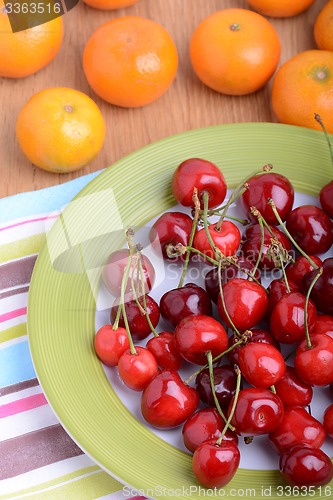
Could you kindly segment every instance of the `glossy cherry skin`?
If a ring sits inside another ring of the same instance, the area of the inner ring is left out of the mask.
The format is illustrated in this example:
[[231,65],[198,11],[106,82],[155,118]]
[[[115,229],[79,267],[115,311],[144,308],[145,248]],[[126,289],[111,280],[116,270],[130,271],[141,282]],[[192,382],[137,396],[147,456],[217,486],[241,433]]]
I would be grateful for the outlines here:
[[[240,390],[234,413],[230,423],[235,427],[237,434],[244,436],[255,436],[269,433],[278,428],[282,421],[284,413],[284,408],[280,398],[268,389],[250,387]],[[231,401],[229,408],[229,414],[231,409],[233,401]]]
[[326,408],[326,409],[323,416],[323,424],[326,432],[329,437],[333,438],[333,403]]
[[[290,344],[296,343],[305,338],[305,331],[304,316],[306,297],[298,292],[291,292],[283,296],[278,302],[272,312],[270,322],[270,329],[275,338],[281,343]],[[316,308],[311,299],[308,301],[307,316],[308,327],[310,332],[313,330],[317,315]]]
[[[120,249],[111,254],[102,270],[102,279],[109,291],[116,297],[120,296],[122,280],[129,257],[129,249]],[[152,263],[146,256],[142,255],[142,265],[144,277],[145,294],[147,293],[152,289],[155,279],[155,271]],[[132,291],[132,277],[135,284],[138,285],[138,293],[141,294],[142,288],[142,282],[137,270],[138,260],[138,254],[133,254],[129,276],[125,291],[127,294]]]
[[333,479],[333,465],[329,456],[327,456],[321,449],[315,449],[300,444],[292,447],[284,451],[280,458],[279,466],[284,482],[289,485],[299,487],[317,487],[326,485]]
[[[193,453],[203,442],[213,439],[217,440],[219,438],[224,427],[224,422],[221,417],[216,408],[212,407],[201,409],[192,414],[184,424],[182,431],[183,440],[187,449]],[[223,438],[224,439],[233,441],[237,446],[238,442],[238,435],[228,429],[227,431]]]
[[[278,350],[280,350],[280,346],[278,342],[272,335],[268,330],[257,328],[252,328],[250,331],[252,336],[248,339],[248,343],[253,342],[265,343],[269,344],[273,346]],[[232,349],[232,350],[228,352],[227,356],[229,361],[232,365],[239,365],[239,354],[240,350],[244,347],[244,344],[240,344]],[[239,338],[235,335],[231,335],[233,336],[229,337],[228,346],[229,347],[239,341]]]
[[[133,340],[137,341],[146,338],[151,332],[151,328],[144,313],[139,308],[135,300],[132,300],[125,303],[125,309],[129,327]],[[155,328],[156,327],[160,317],[160,313],[159,306],[153,298],[147,294],[145,297],[147,309],[151,322]],[[116,299],[111,309],[111,321],[113,322],[116,317],[119,304],[119,299]],[[122,312],[119,321],[119,326],[124,327],[125,325]],[[143,307],[143,297],[141,296],[138,300],[141,306]]]
[[[268,297],[265,289],[260,285],[254,282],[239,278],[234,278],[223,285],[223,292],[225,307],[232,321],[238,330],[244,331],[256,325],[263,317],[266,311],[268,304]],[[218,297],[218,311],[223,321],[229,326],[230,325],[222,303],[221,296]]]
[[[268,295],[268,306],[266,311],[265,318],[269,322],[271,314],[276,305],[282,297],[288,293],[285,280],[283,278],[279,278],[271,281],[267,289]],[[293,281],[289,280],[288,283],[290,292],[302,292],[298,285],[296,285]]]
[[257,218],[252,214],[250,208],[254,206],[258,209],[268,224],[279,225],[276,217],[267,201],[269,198],[273,199],[280,217],[284,220],[292,209],[294,201],[294,190],[290,181],[285,176],[272,172],[260,174],[253,177],[248,180],[249,187],[244,193],[241,198],[241,203],[249,219],[254,222],[257,222]]
[[314,332],[310,334],[310,339],[312,347],[308,349],[306,339],[300,342],[296,350],[294,364],[295,370],[298,376],[305,382],[311,385],[318,386],[323,386],[328,385],[333,382],[333,339],[327,335],[319,333]]
[[[264,228],[264,242],[262,246],[262,242],[260,224],[253,224],[247,228],[243,236],[244,243],[242,245],[242,252],[254,265],[258,258],[261,247],[262,247],[262,255],[259,264],[259,269],[273,269],[277,267],[273,260],[269,256],[268,252],[271,245],[271,241],[272,237],[267,228]],[[292,247],[289,240],[282,231],[271,225],[271,230],[276,238],[287,252],[290,252]]]
[[184,260],[184,256],[169,258],[167,251],[168,245],[173,246],[180,244],[184,246],[188,246],[193,222],[190,216],[181,212],[165,212],[155,221],[149,234],[149,238],[153,247],[162,252],[163,258],[174,262],[180,260]]
[[176,327],[174,332],[177,349],[183,358],[188,362],[201,365],[207,364],[207,352],[211,351],[213,359],[227,349],[228,341],[227,333],[221,323],[209,316],[201,315],[187,317],[180,321]]
[[275,451],[280,454],[286,449],[297,444],[302,443],[312,447],[313,448],[320,448],[325,440],[326,434],[324,427],[321,423],[307,412],[303,407],[297,406],[285,408],[283,418],[279,426],[269,434],[269,439]]
[[207,488],[221,488],[230,482],[238,468],[240,460],[240,452],[235,442],[222,440],[220,446],[216,446],[216,440],[211,440],[205,442],[196,449],[193,456],[192,467],[194,473],[199,483]]
[[317,319],[314,327],[314,331],[319,334],[325,334],[333,338],[333,316],[329,315],[321,314],[317,316]]
[[[235,255],[240,245],[241,239],[241,234],[237,226],[232,221],[224,220],[220,229],[216,229],[217,223],[210,224],[208,228],[212,239],[215,245],[224,256],[231,256]],[[201,252],[206,256],[210,258],[216,258],[216,257],[208,239],[205,228],[201,228],[195,235],[193,243],[193,247]]]
[[291,235],[300,246],[308,255],[324,253],[332,246],[333,240],[333,223],[323,210],[313,205],[304,205],[296,208],[289,214],[286,220],[286,226]]
[[173,289],[168,291],[161,297],[160,304],[160,309],[162,317],[175,327],[183,318],[193,315],[203,314],[208,316],[212,314],[212,305],[208,293],[201,287],[193,283],[188,283],[182,287]]
[[[237,379],[235,371],[230,365],[222,365],[213,368],[214,381],[215,393],[221,407],[223,409],[227,410],[231,400],[235,394]],[[203,402],[209,406],[215,407],[215,403],[211,388],[209,370],[208,368],[201,371],[196,377],[195,382],[196,389],[202,402]]]
[[103,325],[97,332],[94,338],[94,348],[97,355],[102,362],[103,363],[108,366],[117,366],[119,359],[123,352],[129,348],[129,342],[126,329],[121,327],[114,329],[111,324]]
[[176,346],[174,334],[167,331],[159,332],[158,336],[155,336],[148,340],[146,347],[154,356],[160,368],[164,369],[165,368],[172,370],[179,370],[183,364],[183,359],[180,355],[178,351]]
[[248,383],[256,387],[263,388],[267,388],[277,383],[284,375],[286,368],[284,359],[280,351],[270,344],[250,342],[239,351],[239,367],[243,376],[244,376]]
[[192,197],[194,188],[197,189],[199,198],[203,208],[202,199],[203,192],[207,192],[209,196],[208,204],[208,208],[215,208],[222,204],[225,198],[227,191],[227,185],[224,176],[218,167],[213,162],[198,158],[191,158],[184,161],[178,166],[173,175],[171,187],[174,197],[182,206],[193,207],[194,205]]
[[[303,278],[305,274],[313,270],[314,268],[310,263],[304,256],[300,255],[295,259],[295,262],[293,264],[292,262],[287,265],[285,269],[288,281],[291,281],[297,285],[301,290],[303,286]],[[322,261],[319,257],[315,255],[309,256],[314,263],[320,268]]]
[[[323,261],[322,268],[324,273],[319,277],[311,291],[311,298],[319,311],[325,314],[333,314],[333,258],[328,258]],[[311,271],[304,276],[303,281],[306,291],[313,281],[319,271],[315,270]]]
[[141,403],[141,409],[144,419],[153,426],[160,429],[170,429],[178,426],[184,423],[197,408],[199,401],[198,393],[195,389],[184,384],[178,372],[171,370],[161,370],[151,381],[146,387],[142,394]]
[[308,406],[311,402],[313,395],[313,390],[311,386],[299,378],[295,371],[294,367],[290,366],[286,366],[286,371],[284,375],[280,381],[275,384],[276,394],[279,396],[285,407],[288,406]]
[[319,196],[320,203],[322,208],[327,215],[332,219],[333,217],[333,180],[332,180],[321,189]]
[[142,391],[146,386],[158,373],[158,365],[152,353],[145,347],[135,346],[136,354],[132,354],[129,348],[124,352],[119,359],[118,364],[118,368],[119,374],[126,386],[135,391]]
[[[237,266],[232,264],[224,269],[221,273],[221,283],[224,284],[231,279],[236,278],[241,278],[248,279],[251,272],[254,268],[254,264],[248,259],[244,257],[240,256],[237,260]],[[220,291],[219,287],[218,268],[214,267],[205,276],[205,288],[209,295],[212,300],[216,305]],[[257,269],[254,275],[255,279],[260,282],[261,278],[260,271]]]

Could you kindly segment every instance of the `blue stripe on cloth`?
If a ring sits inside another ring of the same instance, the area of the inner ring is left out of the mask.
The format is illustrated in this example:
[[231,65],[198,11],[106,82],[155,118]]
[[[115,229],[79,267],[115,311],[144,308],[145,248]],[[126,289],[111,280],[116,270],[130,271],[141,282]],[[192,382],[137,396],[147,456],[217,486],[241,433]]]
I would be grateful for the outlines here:
[[32,362],[28,342],[29,341],[25,340],[16,344],[0,349],[0,387],[3,387],[11,385],[27,380],[31,379],[36,377],[35,371]]
[[12,196],[6,198],[0,199],[0,224],[20,218],[47,212],[51,212],[59,209],[71,201],[75,195],[85,187],[88,183],[102,171],[98,171],[78,178],[68,182],[58,185],[36,191],[22,193]]

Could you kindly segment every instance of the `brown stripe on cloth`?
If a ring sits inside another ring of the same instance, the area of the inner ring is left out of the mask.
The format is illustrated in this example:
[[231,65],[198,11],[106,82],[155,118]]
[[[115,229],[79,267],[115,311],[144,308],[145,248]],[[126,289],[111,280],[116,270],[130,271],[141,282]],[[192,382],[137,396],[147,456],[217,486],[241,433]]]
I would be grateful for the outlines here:
[[29,284],[34,265],[37,259],[37,255],[33,255],[4,264],[0,266],[0,290],[2,290],[16,286],[25,284]]
[[29,286],[23,286],[23,287],[12,289],[14,290],[9,290],[5,292],[0,293],[0,300],[11,296],[16,295],[23,293],[27,293],[29,289]]
[[17,437],[0,442],[0,480],[8,479],[53,463],[77,456],[82,455],[83,451],[75,444],[69,436],[59,424],[52,426]]
[[26,380],[9,386],[3,387],[0,388],[0,397],[3,396],[10,394],[16,393],[29,388],[34,387],[39,385],[37,378],[33,378],[33,379]]

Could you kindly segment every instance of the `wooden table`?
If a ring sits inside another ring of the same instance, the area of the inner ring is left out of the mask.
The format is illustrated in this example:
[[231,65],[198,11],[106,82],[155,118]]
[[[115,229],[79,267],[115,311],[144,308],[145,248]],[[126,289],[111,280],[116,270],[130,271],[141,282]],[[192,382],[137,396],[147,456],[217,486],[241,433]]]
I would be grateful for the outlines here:
[[[241,122],[276,122],[270,107],[271,82],[263,89],[249,96],[239,97],[223,96],[209,89],[198,81],[191,67],[188,52],[188,45],[191,34],[200,21],[212,12],[229,7],[246,7],[246,0],[140,0],[135,6],[115,11],[98,11],[81,3],[64,16],[65,36],[60,53],[46,68],[27,78],[19,80],[0,78],[0,107],[1,111],[0,130],[0,197],[62,183],[76,177],[108,166],[118,159],[143,146],[165,137],[195,128],[224,123]],[[138,15],[154,19],[164,25],[170,33],[178,48],[180,62],[176,80],[164,96],[151,105],[137,109],[123,109],[108,104],[97,97],[89,87],[82,70],[82,55],[85,44],[93,31],[101,24],[108,20],[123,15]],[[20,150],[15,137],[15,123],[18,112],[31,95],[42,89],[53,86],[64,86],[76,88],[90,95],[99,105],[107,123],[107,134],[104,147],[96,159],[84,168],[74,173],[60,175],[45,172],[31,165]],[[313,36],[313,24],[317,14],[327,0],[316,0],[313,6],[303,14],[289,19],[270,19],[280,35],[282,46],[281,63],[299,52],[315,48]]]

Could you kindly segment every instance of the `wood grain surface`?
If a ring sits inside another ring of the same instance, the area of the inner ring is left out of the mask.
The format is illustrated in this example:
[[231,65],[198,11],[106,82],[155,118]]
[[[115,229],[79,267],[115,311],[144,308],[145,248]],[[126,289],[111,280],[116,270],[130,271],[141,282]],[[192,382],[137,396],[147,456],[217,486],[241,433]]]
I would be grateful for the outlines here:
[[[199,82],[190,65],[188,47],[191,34],[200,21],[209,14],[222,8],[235,7],[248,8],[245,0],[141,0],[130,8],[113,11],[99,11],[80,3],[71,11],[64,16],[65,35],[62,47],[55,59],[44,69],[25,79],[12,79],[0,78],[0,107],[1,111],[0,130],[0,197],[62,183],[87,173],[110,166],[115,161],[143,146],[165,137],[195,128],[224,123],[245,122],[276,122],[270,103],[271,81],[261,90],[251,95],[240,97],[225,96],[212,91]],[[153,19],[166,27],[177,45],[180,63],[175,81],[164,96],[151,105],[136,109],[124,109],[110,105],[98,98],[88,86],[82,67],[82,56],[84,47],[92,32],[101,24],[113,18],[124,15],[138,15]],[[64,86],[78,89],[92,97],[100,107],[107,123],[107,135],[103,149],[93,162],[77,172],[68,174],[51,174],[31,165],[20,150],[15,137],[15,123],[19,110],[34,93],[51,86]],[[289,19],[269,19],[278,31],[282,45],[281,63],[299,52],[314,48],[313,26],[316,16],[327,0],[316,0],[312,7],[304,13]]]

